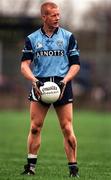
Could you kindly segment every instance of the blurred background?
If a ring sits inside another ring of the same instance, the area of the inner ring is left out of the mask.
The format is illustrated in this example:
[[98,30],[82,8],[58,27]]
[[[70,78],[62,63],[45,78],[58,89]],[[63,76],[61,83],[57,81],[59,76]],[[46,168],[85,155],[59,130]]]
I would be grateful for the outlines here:
[[[73,32],[78,42],[80,50],[80,54],[81,68],[80,72],[77,76],[73,81],[73,90],[76,101],[76,107],[91,109],[104,110],[111,111],[111,48],[111,0],[67,0],[54,0],[60,7],[61,11],[61,25],[65,28]],[[42,23],[40,17],[40,4],[46,0],[34,0],[1,0],[0,3],[0,109],[8,109],[12,108],[17,109],[24,109],[27,105],[27,96],[30,88],[30,84],[25,80],[21,74],[20,69],[20,64],[24,42],[25,37],[40,27]]]

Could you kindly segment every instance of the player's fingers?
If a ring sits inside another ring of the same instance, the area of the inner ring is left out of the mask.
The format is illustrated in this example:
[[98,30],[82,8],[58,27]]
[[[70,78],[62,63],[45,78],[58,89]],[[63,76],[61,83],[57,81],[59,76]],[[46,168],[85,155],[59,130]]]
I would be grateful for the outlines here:
[[64,93],[65,87],[66,86],[64,86],[60,95],[59,99],[62,99]]
[[41,92],[39,88],[35,88],[35,93],[37,96],[41,96]]

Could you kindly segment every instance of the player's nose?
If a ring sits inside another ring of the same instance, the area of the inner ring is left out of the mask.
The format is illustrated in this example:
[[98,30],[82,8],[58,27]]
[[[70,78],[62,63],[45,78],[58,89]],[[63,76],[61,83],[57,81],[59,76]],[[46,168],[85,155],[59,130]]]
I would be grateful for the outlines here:
[[56,20],[60,20],[60,15],[56,15]]

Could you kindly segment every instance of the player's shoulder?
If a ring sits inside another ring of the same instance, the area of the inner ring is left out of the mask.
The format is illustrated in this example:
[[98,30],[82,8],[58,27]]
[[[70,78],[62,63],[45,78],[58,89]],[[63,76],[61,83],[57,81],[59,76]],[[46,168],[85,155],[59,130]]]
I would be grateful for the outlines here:
[[40,28],[38,29],[27,36],[29,39],[33,39],[38,38],[36,37],[40,35]]
[[61,30],[59,31],[63,33],[61,34],[63,34],[70,37],[70,36],[74,34],[70,31],[68,30],[67,30],[64,28],[60,27],[59,29]]

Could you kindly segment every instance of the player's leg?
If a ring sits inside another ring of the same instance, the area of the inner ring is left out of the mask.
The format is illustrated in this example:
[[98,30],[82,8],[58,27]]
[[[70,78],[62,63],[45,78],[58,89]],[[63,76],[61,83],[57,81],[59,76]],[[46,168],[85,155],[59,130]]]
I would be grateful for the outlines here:
[[27,143],[28,151],[27,165],[24,166],[25,170],[23,173],[24,174],[29,174],[27,175],[34,174],[35,174],[35,167],[37,160],[37,155],[40,147],[41,141],[41,130],[43,125],[44,119],[49,108],[49,106],[45,106],[37,102],[33,102],[33,100],[30,105],[30,119],[31,119],[29,135],[28,134],[28,139]]
[[59,120],[60,124],[64,137],[64,144],[66,155],[68,160],[68,164],[70,172],[70,176],[78,176],[77,158],[77,143],[75,135],[73,129],[73,121],[72,123],[73,117],[73,108],[72,103],[69,103],[67,104],[55,107]]

